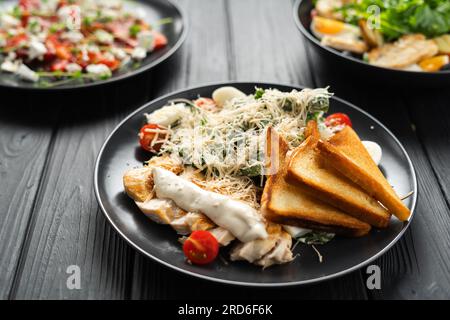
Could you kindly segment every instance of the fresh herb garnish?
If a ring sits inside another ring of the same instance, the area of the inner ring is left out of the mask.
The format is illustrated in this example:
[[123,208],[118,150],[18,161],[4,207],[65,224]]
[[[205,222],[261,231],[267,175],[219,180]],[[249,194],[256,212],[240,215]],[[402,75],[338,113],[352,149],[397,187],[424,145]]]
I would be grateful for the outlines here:
[[346,21],[355,24],[361,19],[376,19],[369,7],[375,5],[380,8],[379,20],[381,33],[389,40],[394,40],[405,34],[417,33],[421,33],[429,37],[433,37],[448,33],[450,32],[450,1],[446,0],[362,0],[350,3],[335,10],[342,13]]
[[256,88],[255,95],[254,93],[254,98],[258,100],[258,99],[262,98],[263,94],[264,94],[265,90],[261,88]]
[[129,28],[129,33],[131,37],[136,37],[137,35],[141,30],[141,26],[137,24],[133,25]]
[[330,233],[314,231],[309,233],[308,233],[298,238],[299,241],[306,244],[311,245],[320,245],[325,244],[332,240],[334,238],[335,234],[334,233]]

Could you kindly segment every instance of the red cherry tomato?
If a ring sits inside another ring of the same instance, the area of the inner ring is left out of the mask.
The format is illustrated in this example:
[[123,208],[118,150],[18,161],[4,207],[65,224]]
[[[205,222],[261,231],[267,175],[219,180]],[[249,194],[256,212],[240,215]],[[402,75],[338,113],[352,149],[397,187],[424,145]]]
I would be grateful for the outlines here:
[[56,45],[55,52],[57,57],[63,60],[67,60],[71,59],[72,55],[69,49],[66,47],[62,45],[58,45],[57,47]]
[[215,102],[213,99],[200,97],[194,101],[194,104],[198,107],[209,111],[213,110],[217,107]]
[[114,59],[101,58],[98,62],[99,64],[103,64],[109,67],[112,71],[116,70],[119,66],[120,65],[120,61],[116,59],[112,58]]
[[68,61],[66,60],[56,60],[51,64],[50,69],[52,71],[63,71],[65,70],[68,63]]
[[350,119],[347,114],[341,113],[336,113],[329,115],[325,120],[325,125],[329,127],[333,127],[340,126],[344,125],[352,127],[352,123]]
[[155,50],[163,47],[167,45],[168,41],[166,37],[163,34],[156,31],[153,31],[154,39],[154,48]]
[[26,34],[18,34],[20,35],[16,35],[8,39],[5,47],[8,48],[14,48],[18,47],[22,44],[27,41],[28,37]]
[[[156,124],[148,124],[143,126],[140,130],[139,135],[139,141],[142,148],[147,151],[155,153],[159,151],[162,145],[162,143],[157,143],[152,145],[152,143],[156,136],[156,134],[155,130],[160,129],[165,129]],[[166,133],[159,133],[158,135],[159,139],[165,139],[166,135]]]
[[183,250],[185,255],[192,263],[201,265],[210,263],[217,257],[219,249],[219,245],[217,240],[210,232],[201,230],[199,231],[194,231],[186,240],[183,245]]
[[24,10],[40,9],[39,8],[40,4],[40,0],[19,0],[19,7]]

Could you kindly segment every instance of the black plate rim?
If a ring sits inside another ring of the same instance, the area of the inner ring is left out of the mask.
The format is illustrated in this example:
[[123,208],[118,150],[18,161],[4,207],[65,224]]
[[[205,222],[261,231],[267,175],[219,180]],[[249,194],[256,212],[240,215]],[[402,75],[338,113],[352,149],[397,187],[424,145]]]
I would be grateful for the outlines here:
[[391,131],[377,119],[364,110],[349,102],[343,99],[333,96],[330,98],[345,104],[368,117],[388,133],[400,148],[404,154],[407,160],[409,169],[412,173],[413,187],[411,214],[408,220],[404,224],[402,229],[392,241],[376,254],[364,261],[345,270],[317,278],[307,280],[287,282],[261,283],[227,280],[203,275],[180,268],[155,257],[141,248],[131,240],[117,227],[104,206],[101,199],[98,181],[98,175],[102,156],[104,151],[113,135],[122,127],[122,125],[135,115],[142,112],[146,108],[151,105],[166,99],[171,96],[181,94],[185,92],[213,86],[230,86],[242,84],[265,87],[278,86],[284,86],[299,90],[306,87],[297,85],[282,83],[272,83],[253,81],[226,81],[224,82],[214,82],[194,86],[168,93],[145,104],[129,114],[119,123],[107,137],[100,150],[95,163],[94,174],[94,189],[96,198],[101,210],[109,222],[124,240],[135,249],[147,257],[171,269],[193,277],[214,282],[223,284],[250,287],[278,287],[299,286],[322,282],[343,276],[361,268],[378,258],[388,251],[403,235],[410,225],[415,213],[418,194],[418,185],[415,169],[409,155],[404,147],[401,143]]
[[183,44],[187,37],[189,29],[189,24],[186,16],[180,6],[171,0],[165,0],[166,3],[174,8],[180,16],[183,28],[179,38],[175,43],[174,46],[163,55],[150,63],[118,76],[113,76],[110,78],[105,80],[97,81],[90,83],[80,84],[69,87],[56,87],[46,88],[32,87],[16,86],[4,84],[0,84],[0,88],[31,92],[64,92],[76,90],[80,90],[108,85],[113,83],[117,83],[134,77],[145,72],[147,72],[171,57]]
[[302,3],[311,0],[296,0],[293,9],[293,17],[296,25],[304,37],[305,37],[311,42],[322,49],[339,57],[359,64],[374,70],[380,69],[398,73],[404,75],[428,75],[438,77],[438,76],[449,75],[450,77],[450,71],[429,72],[421,71],[410,71],[383,67],[369,64],[361,60],[351,56],[345,56],[339,51],[329,47],[323,46],[317,38],[308,30],[304,27],[301,21],[298,13],[300,7]]

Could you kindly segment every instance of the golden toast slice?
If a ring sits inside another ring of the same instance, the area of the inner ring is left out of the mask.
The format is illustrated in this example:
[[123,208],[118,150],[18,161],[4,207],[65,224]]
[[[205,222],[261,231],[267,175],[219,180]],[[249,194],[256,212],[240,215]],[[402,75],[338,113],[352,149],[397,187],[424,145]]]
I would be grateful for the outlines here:
[[[371,226],[350,216],[335,208],[320,201],[304,192],[300,187],[289,184],[285,181],[288,160],[285,159],[288,147],[285,141],[279,136],[279,146],[276,154],[272,152],[271,157],[279,157],[279,162],[278,171],[269,177],[265,185],[261,201],[261,211],[266,219],[273,222],[282,224],[293,225],[310,229],[330,232],[345,236],[358,237],[366,234],[370,231]],[[272,138],[276,134],[273,129],[271,131]]]
[[393,214],[401,221],[407,220],[410,215],[410,211],[403,203],[393,189],[369,154],[356,133],[352,128],[347,126],[341,131],[332,136],[327,142],[318,141],[318,149],[322,157],[326,163],[334,168],[358,185],[370,195],[379,201]]
[[325,165],[322,160],[318,150],[316,148],[319,140],[313,136],[309,136],[299,147],[295,149],[288,165],[287,178],[287,182],[298,186],[302,186],[308,194],[337,208],[360,220],[368,223],[373,226],[381,228],[388,226],[390,218],[389,212],[376,200],[369,195],[360,187],[348,179],[336,170]]

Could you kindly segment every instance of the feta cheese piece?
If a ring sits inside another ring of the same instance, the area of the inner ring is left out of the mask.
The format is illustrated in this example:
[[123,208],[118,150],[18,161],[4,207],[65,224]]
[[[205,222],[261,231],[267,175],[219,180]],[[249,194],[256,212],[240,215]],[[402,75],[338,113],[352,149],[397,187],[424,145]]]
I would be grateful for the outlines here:
[[119,12],[116,10],[114,10],[106,8],[102,10],[101,15],[103,17],[111,19],[115,19],[119,17]]
[[146,49],[139,47],[135,47],[131,55],[133,59],[140,60],[144,59],[146,57],[147,53]]
[[9,28],[17,27],[21,25],[21,21],[14,17],[8,14],[2,14],[0,18],[0,26],[6,29]]
[[70,73],[72,73],[77,72],[82,70],[82,67],[79,65],[75,63],[69,63],[66,67],[66,71]]
[[47,49],[45,45],[39,41],[33,40],[29,43],[28,56],[30,60],[37,59],[42,59],[45,53],[46,54],[47,53]]
[[68,31],[70,32],[65,32],[61,34],[61,38],[65,40],[67,40],[73,43],[78,43],[84,39],[84,35],[81,32],[77,31]]
[[91,64],[86,67],[86,71],[90,74],[95,75],[100,77],[105,76],[107,77],[112,75],[111,71],[106,65],[102,64]]
[[19,68],[20,64],[19,62],[9,60],[5,60],[1,65],[1,67],[0,67],[2,71],[13,73],[16,73]]
[[148,51],[152,51],[153,50],[155,45],[155,41],[154,36],[152,32],[148,30],[142,30],[144,31],[140,31],[137,35],[138,46]]
[[122,7],[122,1],[120,0],[98,0],[96,1],[98,5],[99,6],[105,8],[113,9],[117,9]]
[[111,50],[111,52],[116,58],[120,60],[124,60],[128,55],[127,54],[123,49],[115,47],[114,46]]
[[333,137],[334,133],[332,129],[331,129],[322,122],[319,122],[318,124],[318,128],[320,135],[323,140],[328,140],[332,135]]
[[95,36],[100,43],[106,44],[110,44],[114,42],[114,38],[113,35],[108,32],[104,30],[99,29],[95,31]]
[[17,75],[24,80],[32,82],[37,82],[39,79],[39,75],[35,72],[29,68],[24,64],[21,64],[16,72]]
[[131,60],[130,56],[126,55],[124,59],[121,60],[120,67],[123,67],[131,62]]
[[61,7],[58,11],[57,14],[61,21],[66,24],[66,27],[72,30],[79,30],[81,26],[81,10],[79,6],[77,5],[69,5]]

